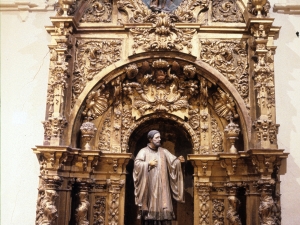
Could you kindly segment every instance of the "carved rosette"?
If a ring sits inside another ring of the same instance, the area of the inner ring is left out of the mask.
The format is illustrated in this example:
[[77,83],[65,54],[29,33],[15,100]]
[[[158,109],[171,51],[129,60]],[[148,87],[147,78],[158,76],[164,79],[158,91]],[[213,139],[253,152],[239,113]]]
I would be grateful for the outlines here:
[[115,62],[119,61],[121,57],[122,45],[122,40],[120,39],[111,40],[95,39],[87,39],[89,40],[78,39],[76,45],[77,45],[76,54],[75,65],[72,83],[72,108],[74,105],[76,100],[81,93],[88,82],[93,79],[93,77],[103,69]]
[[192,46],[191,44],[191,40],[196,31],[195,29],[182,29],[176,28],[174,22],[173,24],[171,18],[168,13],[163,12],[157,15],[156,21],[152,28],[136,28],[130,29],[131,33],[132,33],[134,42],[133,46],[134,55],[141,48],[146,51],[181,51],[191,53]]
[[197,189],[199,200],[199,225],[204,225],[209,224],[209,203],[210,193],[212,185],[211,183],[206,183],[196,182],[195,184],[195,188]]
[[225,208],[224,204],[224,200],[218,199],[214,199],[212,201],[212,205],[213,209],[212,211],[213,225],[224,225],[224,212]]
[[84,22],[95,23],[102,22],[107,23],[111,22],[112,12],[112,3],[108,0],[91,0],[88,7],[85,11],[82,18],[81,18],[80,22]]
[[249,107],[249,75],[248,71],[249,65],[248,61],[247,44],[245,40],[241,41],[224,41],[226,40],[214,41],[206,40],[201,42],[202,48],[200,54],[200,58],[223,74],[235,87],[238,91],[241,96],[244,100],[247,107]]
[[93,138],[95,133],[97,129],[93,123],[89,122],[84,122],[80,128],[81,132],[82,141],[83,145],[82,144],[82,149],[87,150],[91,150],[90,142],[92,138]]
[[106,204],[106,197],[104,196],[95,196],[95,205],[93,206],[94,210],[94,220],[93,225],[103,225],[105,224],[105,220]]
[[212,18],[213,22],[244,22],[244,19],[241,11],[238,5],[236,0],[214,0],[212,4],[213,4],[212,9]]

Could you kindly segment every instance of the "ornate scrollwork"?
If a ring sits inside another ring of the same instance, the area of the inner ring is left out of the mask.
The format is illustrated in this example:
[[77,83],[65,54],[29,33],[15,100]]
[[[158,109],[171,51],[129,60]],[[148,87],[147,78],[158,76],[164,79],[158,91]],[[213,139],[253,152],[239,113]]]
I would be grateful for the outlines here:
[[213,0],[212,12],[212,16],[213,22],[244,22],[243,16],[241,11],[237,3],[236,4],[236,0],[215,0],[214,2]]
[[198,17],[199,13],[207,9],[208,9],[208,0],[183,0],[178,7],[174,7],[171,9],[166,10],[164,9],[159,9],[153,5],[152,10],[150,8],[151,6],[148,7],[143,1],[139,0],[135,1],[131,0],[119,0],[117,3],[118,9],[127,13],[129,20],[129,22],[134,23],[156,22],[158,16],[167,12],[171,17],[173,22],[196,22]]
[[103,22],[107,23],[111,22],[112,10],[112,5],[110,1],[108,0],[92,0],[89,5],[87,9],[85,11],[82,18],[81,18],[80,22],[93,22],[91,23]]
[[248,69],[249,65],[248,62],[247,49],[247,45],[246,41],[214,41],[204,40],[206,41],[201,41],[202,49],[200,53],[200,57],[202,60],[215,68],[225,76],[235,87],[238,91],[241,96],[244,100],[247,107],[249,107],[248,93],[249,91],[249,78]]
[[196,30],[194,29],[180,29],[176,28],[169,15],[169,14],[161,12],[163,13],[158,14],[155,24],[152,28],[135,28],[130,30],[133,35],[134,45],[133,43],[134,54],[140,47],[147,51],[157,51],[161,50],[166,51],[164,50],[172,51],[170,50],[181,51],[186,51],[190,54],[192,48],[191,41]]
[[95,40],[97,39],[89,40],[84,40],[80,39],[82,40],[77,40],[77,47],[75,64],[74,75],[72,83],[72,108],[74,105],[76,100],[83,90],[86,85],[86,83],[93,79],[93,77],[103,69],[115,62],[121,59],[121,48],[122,42],[120,39],[112,40]]
[[182,113],[188,116],[188,100],[190,98],[198,93],[198,85],[196,80],[188,80],[184,78],[185,74],[181,72],[179,67],[178,75],[171,73],[172,68],[167,61],[159,59],[153,62],[151,66],[152,68],[152,74],[139,75],[138,82],[132,82],[126,79],[123,85],[123,93],[131,99],[133,108],[138,113],[136,118],[154,112],[165,112],[169,111],[174,113],[178,112],[182,117]]
[[210,183],[206,183],[196,182],[195,185],[196,188],[198,193],[199,201],[199,224],[204,225],[209,224],[209,201],[211,188],[212,184]]
[[212,152],[214,153],[221,152],[225,151],[223,149],[223,134],[220,130],[218,126],[218,124],[216,120],[212,115],[211,117],[211,132],[212,148]]
[[224,205],[224,201],[219,199],[213,199],[212,202],[213,212],[212,210],[213,225],[224,225],[224,211],[225,207]]
[[274,143],[276,141],[276,137],[278,132],[278,125],[273,123],[271,119],[270,121],[267,117],[268,116],[261,116],[259,120],[254,121],[253,126],[253,127],[257,132],[257,136],[258,140],[260,140],[267,141],[269,138],[270,143]]
[[95,205],[93,206],[94,210],[94,220],[93,225],[103,225],[105,224],[105,220],[106,202],[106,197],[104,196],[95,196]]
[[67,120],[63,117],[51,117],[46,120],[47,121],[42,122],[44,126],[44,135],[46,140],[50,140],[52,137],[59,138],[62,136],[64,129],[67,125]]
[[111,113],[109,112],[106,116],[106,117],[103,123],[99,138],[98,149],[104,151],[108,151],[110,148],[110,141],[111,117]]

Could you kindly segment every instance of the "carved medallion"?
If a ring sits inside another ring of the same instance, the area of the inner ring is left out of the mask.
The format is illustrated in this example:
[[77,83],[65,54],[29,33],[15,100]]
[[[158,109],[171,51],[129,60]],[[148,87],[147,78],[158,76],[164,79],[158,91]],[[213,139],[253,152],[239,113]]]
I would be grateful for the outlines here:
[[241,11],[235,0],[216,0],[212,1],[213,6],[212,7],[212,12],[213,22],[244,22],[243,16]]
[[108,0],[92,0],[84,13],[82,18],[81,18],[80,22],[93,22],[91,23],[103,22],[107,23],[111,22],[112,10],[112,5],[110,1]]

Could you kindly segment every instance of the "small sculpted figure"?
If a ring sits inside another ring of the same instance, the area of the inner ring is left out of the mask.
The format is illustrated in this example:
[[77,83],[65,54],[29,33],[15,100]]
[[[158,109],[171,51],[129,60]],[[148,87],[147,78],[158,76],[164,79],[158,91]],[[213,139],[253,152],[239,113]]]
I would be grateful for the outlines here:
[[153,130],[148,133],[149,144],[144,148],[140,150],[134,161],[134,167],[133,176],[135,188],[135,203],[139,206],[140,212],[139,216],[143,225],[171,225],[171,222],[175,217],[172,204],[172,197],[179,202],[184,202],[184,188],[182,171],[180,163],[185,161],[184,156],[177,157],[173,155],[166,149],[160,147],[160,142],[161,140],[159,131]]
[[181,0],[143,0],[144,3],[150,8],[154,11],[158,11],[159,12],[163,11],[164,12],[171,12],[177,8],[180,5],[181,1]]

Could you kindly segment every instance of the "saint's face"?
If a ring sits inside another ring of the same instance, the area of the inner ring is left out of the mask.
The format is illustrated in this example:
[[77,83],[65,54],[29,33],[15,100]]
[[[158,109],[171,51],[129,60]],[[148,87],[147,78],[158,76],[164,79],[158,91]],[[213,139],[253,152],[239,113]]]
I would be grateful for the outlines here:
[[160,133],[156,133],[152,139],[151,142],[157,147],[161,146],[160,145],[161,138],[160,137]]

